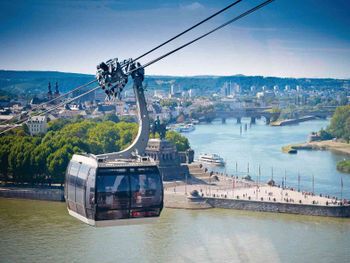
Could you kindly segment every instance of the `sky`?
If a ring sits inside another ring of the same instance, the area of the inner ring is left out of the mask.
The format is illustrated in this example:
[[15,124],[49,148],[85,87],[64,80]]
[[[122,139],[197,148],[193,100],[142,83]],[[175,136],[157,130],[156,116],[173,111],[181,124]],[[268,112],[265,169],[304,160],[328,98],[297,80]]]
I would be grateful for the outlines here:
[[[233,0],[180,0],[176,1],[164,0],[43,0],[0,0],[0,69],[25,70],[46,70],[95,74],[96,65],[102,61],[117,57],[121,60],[138,56],[231,3]],[[183,76],[206,75],[234,75],[238,74],[286,77],[315,77],[350,78],[350,0],[276,0],[269,5],[147,68],[146,75],[174,75]],[[168,45],[140,60],[143,64],[163,54],[225,22],[264,1],[252,0],[243,0],[241,3]]]

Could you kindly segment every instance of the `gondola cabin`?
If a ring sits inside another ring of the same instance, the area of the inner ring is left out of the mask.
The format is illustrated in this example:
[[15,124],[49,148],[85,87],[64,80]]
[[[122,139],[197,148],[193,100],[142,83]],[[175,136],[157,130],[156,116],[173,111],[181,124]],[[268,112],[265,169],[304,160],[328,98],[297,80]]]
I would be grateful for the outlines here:
[[163,186],[161,177],[158,169],[156,165],[148,159],[107,161],[99,160],[95,155],[80,155],[74,154],[66,171],[65,197],[69,214],[90,225],[97,226],[106,226],[136,224],[150,222],[159,217],[163,207]]

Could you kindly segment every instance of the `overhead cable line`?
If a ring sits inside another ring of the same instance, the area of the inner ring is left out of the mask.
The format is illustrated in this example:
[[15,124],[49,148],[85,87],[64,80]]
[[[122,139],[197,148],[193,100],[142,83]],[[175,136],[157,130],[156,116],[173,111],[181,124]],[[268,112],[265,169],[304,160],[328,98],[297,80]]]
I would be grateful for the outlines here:
[[[181,36],[194,29],[204,23],[217,16],[218,15],[231,8],[243,0],[237,0],[224,8],[220,10],[208,17],[194,25],[180,33],[171,38],[148,51],[134,59],[133,60],[135,61],[151,53],[176,39]],[[31,110],[37,109],[41,107],[46,104],[49,104],[72,93],[89,85],[96,82],[98,80],[92,80],[92,81],[73,89],[70,91],[61,95],[60,96],[46,102],[44,102],[38,105],[34,108]],[[3,124],[9,122],[9,120],[4,121],[0,123]],[[19,115],[15,115],[15,118],[19,117],[22,114],[17,114]],[[125,65],[120,65],[124,67],[128,64],[123,64]]]
[[[57,105],[34,116],[40,116],[41,116],[46,114],[54,110],[55,110],[64,105],[82,97],[100,88],[100,86],[98,86],[81,94],[73,98],[61,103]],[[9,131],[13,129],[18,128],[18,126],[12,126],[0,132],[0,135]],[[14,124],[16,125],[20,125],[23,124],[29,120],[32,116],[30,116],[22,120],[18,123]]]
[[[141,67],[145,68],[172,54],[190,45],[207,36],[228,25],[252,13],[258,10],[274,1],[275,0],[268,0],[266,1],[234,18],[223,24],[204,34],[191,41],[190,41],[175,49],[151,61],[141,66]],[[137,67],[136,69],[132,70],[129,74],[134,71],[138,69]]]
[[239,0],[232,3],[224,8],[220,10],[203,20],[194,25],[180,33],[166,41],[156,47],[141,55],[136,58],[135,61],[151,53],[156,50],[172,41],[181,36],[194,29],[195,28],[211,19],[227,10],[242,1],[243,0]]
[[[238,16],[217,27],[210,31],[179,47],[153,60],[147,63],[142,66],[129,71],[126,73],[129,75],[140,68],[145,68],[151,65],[180,50],[215,32],[220,29],[246,16],[258,10],[274,1],[275,0],[268,0],[252,8]],[[82,94],[62,103],[45,111],[40,113],[38,116],[45,114],[54,110],[58,108],[67,103],[69,103],[96,90],[99,89],[99,86],[96,87]],[[13,126],[1,132],[0,131],[0,135],[4,133],[17,127],[18,126]],[[30,119],[30,117],[29,117],[24,120],[22,120],[20,124],[24,123]],[[94,81],[89,84],[96,82]]]
[[[97,81],[96,79],[77,87],[71,90],[70,91],[63,94],[48,101],[42,103],[33,107],[31,110],[39,109],[40,108],[46,104],[49,104],[53,102],[70,94],[74,92],[91,84],[96,82]],[[0,123],[3,124],[9,121],[10,120],[6,120],[2,122]],[[14,116],[16,118],[20,116],[22,114],[18,114]],[[17,124],[16,122],[15,124]]]

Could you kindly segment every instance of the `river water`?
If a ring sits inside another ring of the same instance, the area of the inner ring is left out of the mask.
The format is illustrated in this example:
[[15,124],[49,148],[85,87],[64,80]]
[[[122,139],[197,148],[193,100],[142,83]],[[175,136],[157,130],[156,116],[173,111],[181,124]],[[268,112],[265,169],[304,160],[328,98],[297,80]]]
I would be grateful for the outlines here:
[[[24,200],[0,199],[0,262],[220,262],[350,262],[350,256],[350,219],[329,218],[218,209],[195,211],[165,209],[157,224],[118,227],[94,228],[81,223],[68,215],[64,203]],[[341,175],[335,171],[335,162],[343,157],[329,152],[301,151],[296,155],[288,155],[280,153],[280,147],[287,143],[304,141],[308,133],[327,125],[326,121],[314,121],[295,126],[274,128],[265,126],[261,122],[239,135],[239,127],[233,123],[222,124],[218,123],[198,126],[195,132],[187,134],[193,148],[198,151],[209,152],[216,152],[225,157],[228,164],[227,171],[234,173],[236,160],[243,171],[248,160],[253,174],[255,166],[260,163],[265,179],[269,178],[270,166],[274,166],[274,175],[276,179],[287,169],[287,182],[293,183],[293,177],[297,168],[306,181],[303,185],[307,186],[306,175],[314,172],[317,189],[324,191],[336,191]],[[349,183],[348,178],[344,174],[344,184]]]
[[240,126],[235,124],[235,120],[231,119],[225,124],[218,122],[210,124],[197,125],[194,132],[184,134],[189,140],[197,155],[200,153],[216,153],[225,159],[227,164],[225,169],[218,169],[223,172],[225,171],[229,174],[236,174],[236,163],[237,163],[239,175],[248,170],[248,162],[250,174],[255,181],[258,174],[258,167],[261,166],[261,181],[267,182],[272,177],[272,173],[277,184],[282,184],[282,180],[286,172],[287,186],[298,187],[298,173],[300,174],[301,182],[300,184],[301,190],[312,191],[312,178],[314,175],[314,187],[316,193],[329,194],[333,196],[341,197],[341,178],[343,178],[343,197],[350,198],[350,175],[340,173],[336,169],[336,165],[338,161],[343,160],[346,156],[328,151],[313,151],[301,150],[295,155],[282,153],[281,147],[289,144],[305,142],[309,133],[324,128],[329,124],[329,120],[317,120],[306,122],[291,126],[275,127],[266,126],[263,121],[258,120],[256,125],[248,125],[246,132],[243,125],[250,122],[247,118],[242,120],[243,126],[242,134],[240,134]]

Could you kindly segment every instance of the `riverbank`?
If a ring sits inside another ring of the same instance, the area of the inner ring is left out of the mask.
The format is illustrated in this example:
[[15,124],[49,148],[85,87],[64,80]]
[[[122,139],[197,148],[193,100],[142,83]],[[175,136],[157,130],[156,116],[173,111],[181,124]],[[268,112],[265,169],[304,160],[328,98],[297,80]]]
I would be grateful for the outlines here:
[[181,182],[173,183],[164,185],[165,191],[165,207],[181,209],[200,209],[219,208],[267,212],[283,213],[318,216],[339,217],[350,217],[350,207],[346,200],[339,200],[338,198],[309,192],[298,191],[292,188],[287,188],[249,181],[216,174],[215,176],[219,180],[205,182],[202,177],[202,182],[190,179],[188,184]]
[[326,140],[322,141],[316,141],[304,143],[294,144],[283,146],[282,149],[283,152],[289,152],[287,151],[291,149],[298,150],[329,150],[334,152],[343,154],[348,155],[350,156],[350,144],[331,140]]
[[[335,217],[350,217],[350,205],[344,205],[342,200],[340,200],[335,197],[317,195],[307,192],[299,192],[292,188],[290,189],[264,184],[258,184],[241,179],[236,179],[223,176],[215,176],[220,179],[213,183],[200,182],[197,180],[189,180],[189,185],[181,181],[165,183],[164,188],[164,204],[165,208],[198,210],[214,208],[218,208],[244,210],[262,212],[268,212]],[[58,189],[22,188],[14,187],[0,187],[0,197],[9,198],[39,200],[64,202],[64,189]],[[198,195],[192,195],[195,191]]]
[[314,116],[306,116],[296,119],[287,119],[273,122],[269,125],[274,126],[281,126],[294,125],[303,122],[316,119],[316,117]]
[[9,198],[27,199],[36,200],[55,201],[64,202],[64,189],[62,188],[38,188],[18,187],[0,187],[0,197]]
[[350,174],[350,160],[344,160],[337,163],[337,170],[343,173],[347,173]]

